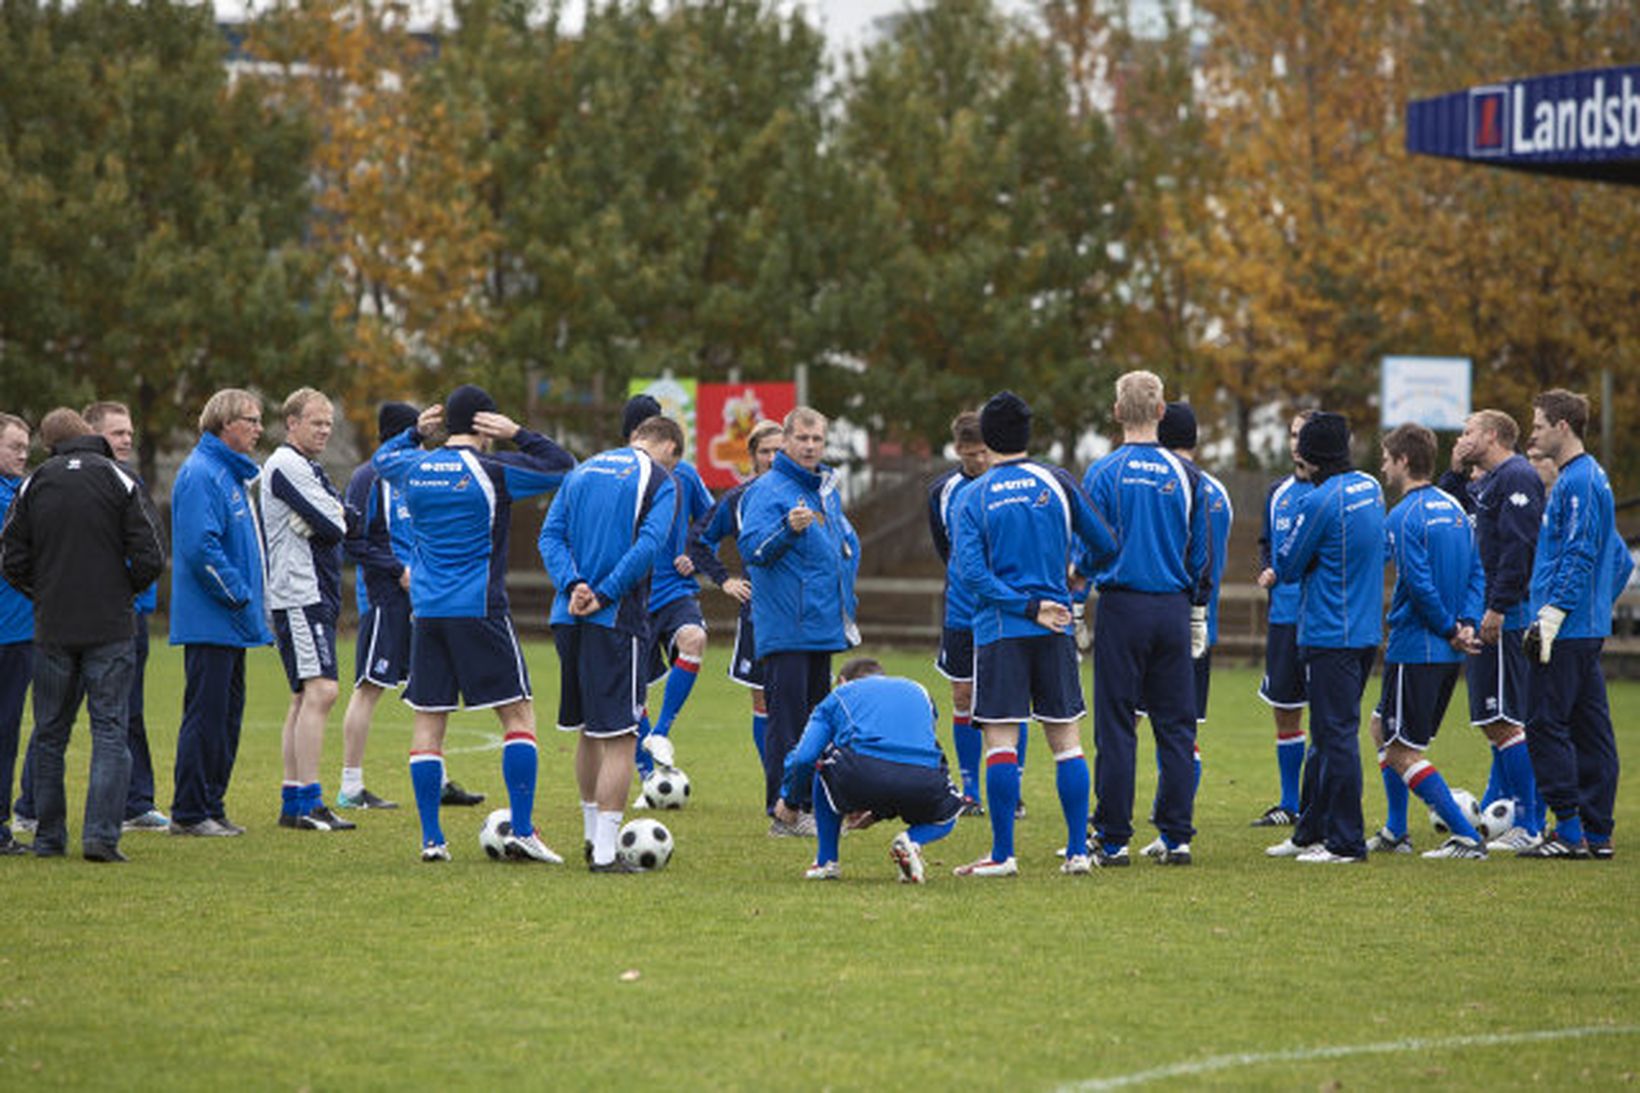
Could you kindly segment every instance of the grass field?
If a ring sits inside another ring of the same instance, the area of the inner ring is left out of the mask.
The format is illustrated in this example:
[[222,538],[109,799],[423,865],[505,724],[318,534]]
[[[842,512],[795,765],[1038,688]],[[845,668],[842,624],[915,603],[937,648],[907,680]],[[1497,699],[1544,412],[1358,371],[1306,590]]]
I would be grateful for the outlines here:
[[[476,846],[480,820],[500,800],[499,737],[488,713],[454,717],[446,757],[453,777],[492,796],[479,810],[445,810],[454,862],[422,866],[405,765],[411,719],[397,701],[382,703],[367,765],[369,786],[406,807],[360,817],[359,831],[327,835],[278,830],[279,731],[286,695],[274,653],[252,652],[249,708],[228,813],[252,830],[239,841],[127,835],[128,866],[0,858],[0,1089],[777,1088],[1198,1088],[1558,1088],[1631,1084],[1640,1070],[1640,965],[1633,780],[1619,796],[1619,858],[1608,864],[1375,860],[1361,868],[1318,869],[1263,857],[1270,835],[1246,823],[1274,799],[1273,730],[1249,669],[1216,672],[1192,869],[1133,868],[1062,878],[1053,853],[1064,835],[1040,735],[1027,761],[1018,879],[959,882],[948,869],[988,849],[986,821],[968,820],[932,853],[929,885],[895,884],[886,824],[844,839],[842,883],[802,881],[813,843],[767,838],[744,692],[726,681],[715,648],[674,739],[696,792],[687,811],[664,814],[680,845],[668,871],[641,877],[593,877],[580,868],[491,864]],[[544,729],[537,816],[547,842],[578,861],[581,825],[571,771],[571,738],[552,731],[557,667],[548,644],[528,646]],[[155,643],[147,711],[166,808],[181,683],[180,654]],[[1433,756],[1454,786],[1484,788],[1485,748],[1464,722],[1461,691]],[[1635,754],[1640,684],[1611,687],[1620,748]],[[883,655],[944,698],[926,655]],[[327,795],[334,793],[341,744],[337,709],[323,767]],[[1366,778],[1368,825],[1383,818],[1376,769]],[[1141,748],[1140,801],[1154,782],[1149,746]],[[83,780],[86,754],[81,726],[69,770]],[[71,845],[77,843],[81,785],[71,785]],[[1414,800],[1414,837],[1435,844]]]

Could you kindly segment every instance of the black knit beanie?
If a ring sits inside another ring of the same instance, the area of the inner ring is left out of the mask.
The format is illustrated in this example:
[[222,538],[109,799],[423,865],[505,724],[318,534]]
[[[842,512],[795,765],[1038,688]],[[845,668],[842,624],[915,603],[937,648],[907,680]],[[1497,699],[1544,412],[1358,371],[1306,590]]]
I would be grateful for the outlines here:
[[648,394],[640,394],[629,399],[622,411],[621,438],[627,441],[635,429],[644,421],[662,413],[662,408],[658,400]]
[[1198,429],[1197,420],[1189,404],[1181,402],[1169,402],[1158,426],[1158,440],[1162,447],[1174,450],[1194,450],[1198,442]]
[[994,453],[1011,454],[1025,451],[1030,444],[1032,411],[1027,403],[1013,392],[1005,390],[991,396],[980,412],[981,433],[985,443]]
[[385,442],[417,424],[420,412],[412,405],[402,402],[390,401],[382,404],[378,412],[379,440]]
[[493,398],[482,388],[471,384],[458,387],[447,398],[445,408],[445,423],[447,432],[451,435],[472,434],[474,417],[479,412],[495,412],[497,408]]
[[1340,414],[1329,412],[1317,412],[1303,425],[1298,435],[1298,455],[1328,476],[1350,468],[1350,432],[1347,418]]

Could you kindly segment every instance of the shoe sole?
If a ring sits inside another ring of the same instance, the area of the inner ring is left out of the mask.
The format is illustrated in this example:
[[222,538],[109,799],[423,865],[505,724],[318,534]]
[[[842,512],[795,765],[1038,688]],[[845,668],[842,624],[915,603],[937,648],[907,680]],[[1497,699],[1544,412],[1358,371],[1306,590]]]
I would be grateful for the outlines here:
[[890,846],[890,856],[900,870],[900,879],[902,883],[921,884],[926,880],[922,870],[918,869],[914,856],[897,846]]

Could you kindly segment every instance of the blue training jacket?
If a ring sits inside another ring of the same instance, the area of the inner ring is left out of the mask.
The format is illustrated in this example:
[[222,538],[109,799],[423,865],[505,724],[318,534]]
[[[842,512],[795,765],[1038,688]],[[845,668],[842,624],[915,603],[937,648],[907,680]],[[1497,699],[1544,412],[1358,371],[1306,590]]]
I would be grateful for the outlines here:
[[[668,545],[675,522],[676,487],[673,478],[646,453],[637,448],[625,447],[602,452],[585,461],[568,476],[544,521],[536,545],[556,590],[550,618],[552,626],[592,623],[640,638],[648,633],[649,582],[659,555]],[[576,584],[588,584],[603,604],[593,615],[578,617],[569,612],[570,596]]]
[[487,453],[465,446],[447,446],[428,451],[420,450],[420,435],[413,426],[381,446],[371,460],[378,474],[403,496],[415,528],[416,557],[412,565],[411,601],[415,615],[422,618],[503,617],[509,609],[505,586],[511,503],[556,489],[576,462],[569,453],[541,434],[520,428],[514,439],[519,452]]
[[1531,623],[1530,582],[1545,502],[1545,490],[1541,479],[1526,457],[1514,454],[1467,488],[1473,508],[1479,550],[1486,580],[1485,609],[1496,611],[1504,617],[1504,629],[1521,631]]
[[1462,622],[1477,622],[1485,580],[1469,519],[1458,499],[1428,483],[1408,492],[1385,519],[1386,561],[1395,565],[1396,576],[1388,619],[1389,633],[1385,661],[1400,664],[1459,663],[1466,657],[1447,643]]
[[[34,633],[34,617],[32,601],[14,588],[0,575],[0,645],[32,641]],[[0,522],[1,526],[23,480],[19,477],[0,476]]]
[[172,489],[172,561],[169,640],[172,645],[205,644],[244,648],[268,644],[273,640],[264,611],[265,572],[259,519],[248,490],[261,471],[254,459],[233,450],[215,434],[205,433],[180,468]]
[[409,594],[399,583],[404,569],[413,565],[415,555],[414,526],[402,495],[378,475],[373,464],[367,461],[354,470],[345,494],[346,536],[343,541],[344,555],[356,567],[355,589],[357,610],[361,618],[374,606],[409,612]]
[[716,555],[723,539],[738,537],[741,525],[741,508],[745,492],[755,479],[750,479],[730,488],[708,511],[691,525],[686,550],[697,571],[704,574],[720,587],[732,576],[728,568]]
[[1559,633],[1560,638],[1603,638],[1610,635],[1613,604],[1626,582],[1632,563],[1616,529],[1613,496],[1605,470],[1586,451],[1565,464],[1548,497],[1540,527],[1531,584],[1531,612],[1534,616],[1546,603],[1567,612]]
[[[768,472],[754,480],[740,503],[742,525],[736,542],[753,584],[752,610],[757,658],[791,651],[839,651],[857,644],[855,581],[859,565],[859,540],[843,509],[834,470],[823,466],[813,473],[781,451]],[[820,517],[803,532],[794,532],[787,523],[787,513],[801,502]]]
[[786,757],[780,795],[790,800],[798,777],[810,776],[829,746],[849,750],[858,755],[936,770],[945,761],[934,732],[939,713],[924,686],[907,678],[875,675],[855,679],[835,689],[815,707],[797,744]]
[[973,596],[955,573],[952,546],[956,530],[956,515],[959,510],[959,498],[976,479],[965,475],[960,464],[942,473],[928,488],[928,515],[930,532],[935,548],[946,568],[944,596],[944,627],[956,630],[971,629],[974,604]]
[[1034,618],[1043,600],[1071,606],[1066,572],[1075,550],[1101,564],[1117,551],[1117,539],[1071,475],[1060,467],[1026,457],[995,464],[962,493],[954,551],[956,574],[974,598],[973,630],[975,645],[986,645],[1005,638],[1043,636],[1046,632]]
[[1126,443],[1094,463],[1083,476],[1083,487],[1093,505],[1124,548],[1101,562],[1085,554],[1078,559],[1077,570],[1091,577],[1093,587],[1159,594],[1185,592],[1193,605],[1207,606],[1212,590],[1207,498],[1201,475],[1193,463],[1154,443]]
[[1234,510],[1228,491],[1216,477],[1204,470],[1200,470],[1206,496],[1209,530],[1209,552],[1211,591],[1207,616],[1209,649],[1217,643],[1218,632],[1220,592],[1228,554],[1228,544],[1234,521]]
[[[1308,481],[1289,475],[1271,484],[1264,501],[1262,516],[1262,533],[1259,542],[1260,569],[1275,569],[1274,560],[1275,553],[1290,532],[1298,509],[1303,500],[1315,487]],[[1300,581],[1282,581],[1278,576],[1277,583],[1269,589],[1268,623],[1290,625],[1298,622],[1301,595]]]
[[1385,513],[1382,489],[1375,478],[1352,469],[1329,477],[1306,495],[1297,507],[1292,529],[1275,553],[1275,571],[1282,580],[1301,582],[1301,600],[1298,618],[1298,645],[1321,648],[1358,648],[1378,646],[1382,636],[1382,617]]
[[678,573],[675,562],[678,557],[687,553],[689,533],[694,522],[711,510],[714,501],[695,468],[689,463],[680,461],[671,471],[674,489],[674,517],[666,538],[656,551],[647,609],[652,613],[672,602],[699,593],[699,584],[693,575],[686,576]]

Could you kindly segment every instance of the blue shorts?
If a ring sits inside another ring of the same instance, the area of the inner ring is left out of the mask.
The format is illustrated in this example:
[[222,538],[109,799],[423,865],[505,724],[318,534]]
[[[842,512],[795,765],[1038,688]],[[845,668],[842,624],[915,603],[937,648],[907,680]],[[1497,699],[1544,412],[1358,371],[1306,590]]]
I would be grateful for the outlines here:
[[385,688],[402,687],[409,677],[412,622],[408,609],[371,607],[360,620],[355,655],[355,687],[367,682]]
[[947,626],[943,628],[941,642],[935,665],[940,674],[953,682],[971,682],[974,677],[974,646],[971,628],[955,628]]
[[1385,744],[1396,743],[1422,751],[1427,748],[1437,734],[1448,707],[1461,668],[1461,664],[1407,664],[1385,663],[1381,696],[1378,708]]
[[764,665],[756,656],[753,623],[748,605],[743,605],[737,618],[735,641],[727,676],[733,681],[747,687],[762,689],[764,685]]
[[469,709],[492,708],[532,697],[527,667],[509,617],[415,618],[412,628],[410,677],[402,699],[416,711],[447,712],[464,706]]
[[[1196,716],[1198,725],[1205,723],[1208,699],[1208,690],[1210,681],[1212,649],[1208,648],[1201,658],[1192,661],[1195,682],[1196,706]],[[1141,709],[1136,712],[1138,717],[1148,717],[1147,711]]]
[[560,703],[557,726],[561,731],[580,732],[589,737],[604,738],[636,733],[644,703],[646,686],[638,673],[643,641],[634,635],[590,622],[554,627],[553,636],[560,663]]
[[301,692],[305,680],[319,679],[338,680],[335,645],[335,619],[319,605],[299,608],[275,609],[273,615],[276,644],[293,694]]
[[843,815],[867,810],[879,819],[900,818],[909,825],[947,823],[961,814],[965,799],[952,783],[943,755],[938,768],[895,762],[832,747],[823,755],[818,768],[821,783],[834,810]]
[[1305,669],[1298,651],[1296,624],[1272,623],[1268,626],[1266,646],[1266,670],[1258,695],[1271,706],[1282,709],[1301,709],[1308,705]]
[[667,603],[649,616],[649,627],[653,640],[649,647],[645,683],[653,683],[664,677],[676,656],[675,638],[677,631],[688,625],[693,625],[705,630],[706,625],[696,596],[688,595]]
[[1530,665],[1523,647],[1524,629],[1504,629],[1498,643],[1468,658],[1466,669],[1471,723],[1478,726],[1501,722],[1517,726],[1525,725],[1529,706],[1527,689],[1530,676]]
[[994,723],[1017,722],[1033,718],[1050,723],[1071,723],[1083,717],[1086,709],[1080,682],[1074,638],[1068,633],[1001,639],[978,647],[975,659],[973,721]]

